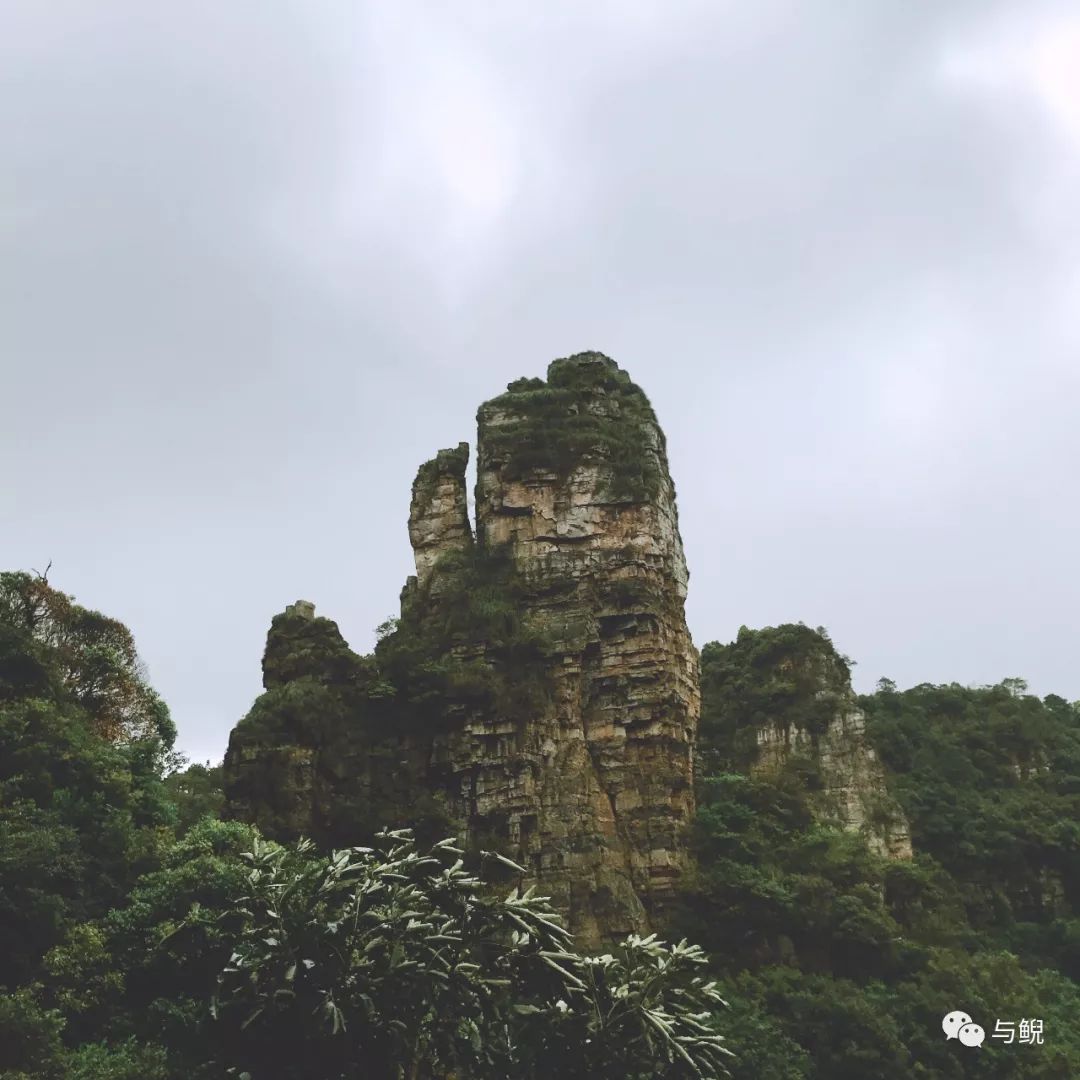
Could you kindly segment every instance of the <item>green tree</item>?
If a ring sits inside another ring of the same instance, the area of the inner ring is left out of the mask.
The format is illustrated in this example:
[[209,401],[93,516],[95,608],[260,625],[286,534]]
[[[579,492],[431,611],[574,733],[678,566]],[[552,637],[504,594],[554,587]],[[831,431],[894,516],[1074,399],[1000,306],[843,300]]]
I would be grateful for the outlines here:
[[[979,1077],[996,1080],[1056,1080],[1080,1074],[1080,1042],[1074,1037],[1080,954],[1080,841],[1080,709],[1053,695],[1040,700],[1017,678],[992,687],[920,686],[901,692],[889,679],[857,701],[866,715],[867,735],[885,770],[886,796],[900,803],[910,824],[915,858],[890,860],[870,852],[861,836],[828,824],[817,797],[819,763],[793,752],[781,769],[755,770],[758,733],[763,725],[793,725],[812,732],[834,706],[848,666],[819,631],[790,626],[741,632],[732,645],[707,644],[702,651],[702,749],[697,776],[696,870],[685,893],[679,928],[712,952],[724,994],[731,998],[736,1077],[803,1076],[822,1080]],[[962,1007],[992,1032],[996,1019],[1041,1018],[1047,1033],[1044,1046],[1007,1047],[990,1039],[978,1054],[941,1038],[941,1016]]]
[[117,620],[74,603],[74,598],[51,587],[46,576],[19,572],[0,572],[0,622],[10,631],[23,634],[42,646],[48,665],[60,679],[70,698],[90,717],[97,733],[112,741],[156,737],[167,751],[173,744],[176,732],[166,707],[148,682],[130,630]]
[[181,835],[204,817],[219,817],[224,804],[222,763],[189,763],[179,760],[175,769],[165,777],[164,784],[167,794],[177,808],[177,828]]
[[722,1075],[726,1051],[711,1024],[711,1011],[723,1004],[714,986],[700,976],[705,957],[691,945],[666,946],[653,939],[630,938],[618,952],[597,958],[581,957],[545,900],[528,891],[497,898],[463,868],[460,851],[445,841],[421,856],[407,832],[381,833],[378,848],[352,848],[319,858],[307,842],[288,848],[259,843],[250,854],[249,888],[234,910],[241,921],[233,954],[222,973],[215,1008],[222,1030],[222,1060],[236,1073],[293,1080],[367,1076],[391,1078],[450,1077],[707,1077]]
[[64,941],[51,950],[45,960],[47,990],[67,1018],[69,1043],[106,1041],[110,1046],[123,1046],[131,1039],[163,1049],[177,1075],[189,1078],[202,1075],[212,1055],[208,1052],[217,1028],[210,1022],[209,1003],[217,975],[230,956],[234,932],[223,915],[232,911],[248,880],[250,868],[240,856],[257,842],[252,826],[203,818],[163,855],[162,865],[140,877],[123,903],[93,922],[71,926]]
[[64,1032],[64,1016],[42,997],[43,957],[72,928],[86,924],[122,902],[138,875],[156,866],[171,836],[173,813],[160,777],[176,734],[166,708],[146,682],[129,631],[118,622],[75,605],[71,598],[53,589],[42,574],[0,573],[0,957],[0,981],[12,1004],[6,1019],[9,1053],[25,1061],[42,1059],[28,1069],[34,1076],[72,1075],[67,1066],[49,1064],[43,1041]]

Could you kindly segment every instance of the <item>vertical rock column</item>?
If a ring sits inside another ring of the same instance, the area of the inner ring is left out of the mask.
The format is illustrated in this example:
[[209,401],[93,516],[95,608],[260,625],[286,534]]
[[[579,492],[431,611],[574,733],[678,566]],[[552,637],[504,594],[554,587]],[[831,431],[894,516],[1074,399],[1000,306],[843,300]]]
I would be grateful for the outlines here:
[[443,450],[421,467],[413,484],[408,528],[420,585],[425,582],[439,558],[449,551],[466,549],[473,541],[468,513],[465,480],[465,473],[469,458],[469,443],[461,442],[456,448]]
[[563,911],[584,948],[659,924],[687,863],[684,832],[692,816],[692,753],[700,711],[698,660],[683,617],[687,577],[663,435],[644,393],[608,358],[588,352],[550,364],[547,380],[521,379],[479,410],[476,537],[470,527],[465,486],[468,445],[442,451],[421,467],[413,485],[408,528],[418,573],[406,583],[400,623],[367,658],[352,654],[334,624],[301,602],[273,620],[264,663],[265,692],[234,730],[225,764],[228,811],[281,839],[310,834],[326,844],[357,843],[378,826],[415,824],[426,812],[433,830],[455,830],[472,849],[504,851],[526,867],[524,885],[535,884]]
[[526,851],[540,883],[566,902],[579,937],[597,940],[650,924],[670,899],[687,862],[684,833],[693,813],[692,751],[700,709],[698,658],[684,619],[687,573],[663,436],[645,396],[611,360],[594,352],[552,362],[547,381],[523,380],[480,408],[478,421],[477,539],[482,548],[508,550],[531,595],[529,617],[548,631],[552,642],[549,665],[555,695],[549,715],[535,718],[534,733],[543,753],[534,783],[538,817]]

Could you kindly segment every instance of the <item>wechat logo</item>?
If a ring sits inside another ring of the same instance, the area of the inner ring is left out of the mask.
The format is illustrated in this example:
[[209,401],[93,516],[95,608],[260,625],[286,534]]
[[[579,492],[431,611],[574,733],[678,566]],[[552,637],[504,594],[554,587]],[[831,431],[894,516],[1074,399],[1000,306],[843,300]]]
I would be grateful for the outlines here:
[[954,1011],[947,1014],[942,1021],[942,1027],[947,1040],[957,1038],[963,1045],[971,1047],[978,1047],[982,1045],[985,1039],[985,1031],[981,1026],[973,1022],[969,1015],[961,1011]]

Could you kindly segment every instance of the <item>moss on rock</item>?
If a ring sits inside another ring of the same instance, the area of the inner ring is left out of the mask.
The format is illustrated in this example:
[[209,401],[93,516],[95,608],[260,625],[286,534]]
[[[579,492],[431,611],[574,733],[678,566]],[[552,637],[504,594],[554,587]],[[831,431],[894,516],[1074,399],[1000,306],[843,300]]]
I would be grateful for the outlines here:
[[472,546],[443,554],[424,583],[410,597],[395,628],[376,646],[376,658],[383,677],[396,688],[397,720],[414,728],[445,725],[454,714],[446,710],[447,701],[476,707],[495,706],[507,718],[525,720],[544,698],[547,688],[545,655],[552,643],[532,611],[529,587],[506,550]]
[[333,621],[322,617],[309,617],[296,610],[301,605],[295,605],[276,616],[272,621],[262,662],[264,687],[268,690],[304,677],[315,677],[338,685],[361,684],[372,676],[371,667],[351,650]]
[[825,631],[800,624],[785,624],[756,630],[741,627],[736,641],[726,645],[713,641],[702,648],[701,661],[703,705],[699,735],[700,749],[725,767],[745,769],[756,760],[759,728],[795,728],[815,733],[824,732],[844,695],[850,696],[850,662],[838,653]]
[[864,715],[850,686],[850,660],[838,653],[824,629],[788,624],[755,631],[742,627],[735,642],[725,645],[710,642],[702,650],[702,714],[699,753],[706,775],[736,771],[767,779],[777,787],[801,793],[821,822],[864,833],[873,850],[895,857],[911,857],[908,826],[902,811],[887,789],[886,776],[866,736]]
[[645,394],[613,360],[594,351],[552,361],[547,380],[520,379],[510,383],[506,392],[481,406],[477,418],[487,461],[499,461],[505,479],[522,479],[533,473],[548,473],[562,479],[581,464],[605,466],[610,472],[610,494],[614,499],[641,502],[657,496],[663,473],[653,440],[662,439],[654,412]]
[[456,447],[439,450],[435,456],[422,464],[418,470],[413,487],[418,487],[436,482],[444,476],[464,477],[469,458],[469,448],[467,443],[461,442]]

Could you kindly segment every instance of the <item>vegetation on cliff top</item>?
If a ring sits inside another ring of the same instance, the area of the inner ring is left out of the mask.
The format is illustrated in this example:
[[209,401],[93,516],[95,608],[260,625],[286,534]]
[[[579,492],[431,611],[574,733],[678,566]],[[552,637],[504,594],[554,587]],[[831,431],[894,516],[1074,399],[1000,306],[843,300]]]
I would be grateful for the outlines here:
[[[585,353],[555,361],[549,366],[547,379],[519,379],[509,384],[506,392],[481,406],[478,412],[479,438],[485,460],[499,463],[505,479],[525,479],[535,472],[565,476],[582,463],[606,466],[610,471],[610,497],[617,501],[643,502],[658,495],[662,478],[663,437],[647,397],[613,361],[599,353]],[[508,419],[497,419],[495,414],[504,414]]]
[[889,774],[891,788],[908,815],[914,846],[941,867],[955,883],[973,930],[1026,958],[1027,962],[1056,967],[1080,982],[1080,707],[1052,694],[1042,699],[1028,693],[1022,679],[1009,679],[996,686],[976,688],[921,685],[900,693],[885,680],[876,694],[860,699],[868,715],[868,731]]
[[467,443],[460,443],[457,447],[439,450],[435,457],[423,463],[419,468],[413,484],[413,494],[415,499],[417,493],[429,487],[445,475],[464,478],[469,458],[469,448]]
[[[288,611],[273,619],[263,660],[265,690],[232,733],[225,767],[228,812],[257,822],[265,834],[280,841],[310,834],[324,844],[353,843],[369,839],[377,830],[408,818],[423,840],[433,840],[452,828],[444,806],[416,777],[420,767],[394,747],[402,734],[419,740],[418,747],[477,713],[497,715],[501,720],[524,723],[546,703],[551,692],[544,655],[552,646],[551,635],[528,616],[527,588],[506,552],[471,546],[445,554],[417,592],[405,600],[401,617],[381,625],[374,655],[359,657],[351,651],[333,621]],[[384,762],[369,771],[362,785],[350,781],[344,763],[359,759]]]
[[505,719],[523,721],[535,713],[549,691],[543,660],[553,641],[530,613],[530,591],[507,550],[474,544],[443,555],[423,585],[403,606],[402,614],[379,640],[374,654],[381,672],[397,696],[402,712],[401,720],[426,729],[446,724],[446,702],[493,708]]
[[702,711],[699,733],[699,753],[706,762],[716,758],[745,770],[757,759],[757,730],[767,725],[779,729],[796,728],[820,735],[835,713],[838,701],[850,686],[850,661],[836,651],[823,628],[813,629],[801,624],[789,624],[757,631],[742,627],[735,642],[725,645],[714,641],[703,646],[701,659]]

